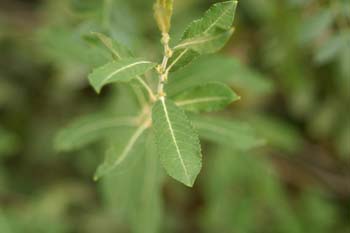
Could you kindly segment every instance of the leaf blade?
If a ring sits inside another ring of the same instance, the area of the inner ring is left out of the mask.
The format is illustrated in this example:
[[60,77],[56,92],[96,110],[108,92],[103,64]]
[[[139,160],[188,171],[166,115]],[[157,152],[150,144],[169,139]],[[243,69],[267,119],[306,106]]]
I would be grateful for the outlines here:
[[109,134],[110,130],[113,130],[120,127],[132,127],[136,125],[136,117],[130,117],[108,118],[102,115],[91,115],[79,119],[74,122],[69,126],[65,128],[58,132],[55,139],[54,143],[57,150],[63,151],[67,151],[80,148]]
[[229,120],[217,117],[205,117],[195,115],[197,116],[191,116],[190,120],[191,119],[195,128],[198,132],[201,137],[210,141],[212,141],[221,145],[230,147],[236,150],[242,150],[242,151],[257,147],[262,145],[266,142],[264,140],[260,139],[252,127],[250,127],[247,123],[235,120]]
[[97,180],[103,176],[111,172],[112,171],[125,160],[132,150],[135,144],[144,132],[149,126],[149,122],[145,122],[134,130],[130,137],[127,141],[120,154],[116,159],[113,152],[115,151],[111,150],[107,151],[106,157],[104,162],[98,167],[94,176],[94,180]]
[[149,61],[146,61],[142,59],[134,58],[124,59],[116,62],[112,62],[105,65],[94,70],[88,77],[90,83],[98,94],[101,91],[102,87],[109,83],[116,82],[127,82],[134,78],[138,76],[143,74],[149,70],[155,67],[156,64]]
[[152,110],[152,118],[158,152],[163,166],[170,176],[190,187],[192,187],[197,176],[201,168],[201,156],[198,136],[195,132],[190,122],[183,111],[170,101],[163,98],[155,103]]
[[203,111],[208,112],[214,111],[222,109],[231,103],[241,98],[226,85],[221,83],[216,83],[212,82],[214,83],[210,83],[203,85],[197,86],[186,90],[180,94],[174,97],[175,103],[180,107],[188,111],[199,112]]

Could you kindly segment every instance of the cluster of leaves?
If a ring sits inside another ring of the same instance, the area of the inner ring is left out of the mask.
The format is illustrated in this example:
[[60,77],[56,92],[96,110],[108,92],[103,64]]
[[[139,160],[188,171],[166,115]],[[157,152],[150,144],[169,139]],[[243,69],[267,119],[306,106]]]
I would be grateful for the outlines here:
[[172,80],[171,73],[183,67],[202,54],[208,54],[216,52],[224,46],[233,31],[232,27],[237,1],[231,1],[214,4],[201,19],[194,21],[188,26],[179,42],[170,49],[168,54],[166,41],[170,27],[170,19],[172,12],[172,1],[157,1],[155,5],[155,13],[158,24],[163,36],[163,42],[165,49],[163,63],[157,66],[156,63],[140,58],[135,58],[123,45],[100,33],[93,33],[111,53],[113,60],[105,65],[95,69],[88,77],[91,84],[98,94],[106,84],[125,82],[131,83],[140,93],[141,105],[140,115],[120,118],[113,117],[87,120],[79,120],[61,132],[57,138],[56,144],[59,149],[72,149],[98,139],[110,130],[117,130],[121,127],[130,127],[134,129],[121,148],[108,150],[105,161],[97,170],[94,178],[97,179],[123,164],[130,157],[138,156],[133,152],[133,148],[143,135],[147,135],[147,129],[152,128],[154,135],[155,142],[161,163],[169,175],[188,186],[192,186],[201,168],[201,162],[202,158],[198,135],[195,128],[206,138],[220,142],[225,141],[237,143],[238,147],[245,149],[255,146],[259,142],[246,125],[218,119],[206,119],[194,115],[190,120],[184,111],[197,113],[216,111],[221,109],[240,98],[227,85],[215,82],[216,76],[211,77],[210,82],[187,88],[185,83],[175,95],[169,95],[162,89],[155,94],[152,81],[147,81],[144,76],[146,72],[157,70],[160,76],[158,88],[166,85],[166,90],[172,88],[172,83],[176,83],[176,79],[167,85],[169,73]]
[[[200,138],[204,157],[203,167],[194,189],[188,189],[170,179],[166,180],[158,160],[153,130],[147,129],[137,141],[124,162],[98,182],[91,182],[91,175],[106,148],[113,159],[121,152],[138,126],[109,127],[119,120],[127,120],[130,116],[139,116],[143,104],[150,104],[148,93],[138,80],[107,86],[98,97],[87,84],[86,77],[88,71],[114,60],[112,51],[105,47],[96,34],[85,36],[91,31],[101,32],[133,49],[140,56],[156,61],[159,45],[154,20],[150,17],[153,0],[103,0],[21,1],[11,0],[9,4],[16,2],[6,13],[6,1],[0,11],[0,46],[4,59],[0,59],[0,135],[0,226],[0,232],[20,233],[113,232],[270,232],[274,233],[349,232],[348,179],[344,175],[348,170],[348,121],[345,76],[340,76],[340,63],[347,63],[339,57],[346,47],[341,47],[334,56],[321,64],[315,59],[320,50],[332,38],[347,30],[338,26],[337,20],[349,18],[348,1],[284,0],[241,0],[236,23],[238,33],[225,48],[224,53],[237,56],[211,55],[199,55],[195,50],[191,51],[194,58],[190,65],[172,72],[164,88],[167,98],[172,100],[185,90],[214,81],[223,82],[238,92],[242,99],[226,110],[203,117],[186,112]],[[101,129],[89,135],[72,134],[75,145],[62,145],[72,152],[58,154],[53,150],[51,142],[54,135],[63,124],[74,116],[86,115],[80,125],[102,125]],[[181,38],[183,26],[198,16],[208,7],[209,1],[188,0],[175,2],[171,31],[172,38]],[[241,152],[242,149],[250,148],[255,137],[249,137],[253,127],[268,143],[258,151]],[[158,80],[154,71],[141,77],[155,91]],[[323,12],[332,12],[332,22],[322,22],[313,18]],[[24,13],[11,10],[18,6],[24,6]],[[321,192],[313,186],[320,179]],[[31,15],[38,20],[40,25],[32,24]],[[176,39],[171,39],[171,48],[177,47]],[[30,5],[40,6],[32,11]],[[311,32],[319,27],[319,33]],[[250,122],[250,126],[238,119]],[[344,155],[344,161],[336,155]],[[35,44],[34,36],[40,40]],[[307,38],[307,33],[314,34]]]

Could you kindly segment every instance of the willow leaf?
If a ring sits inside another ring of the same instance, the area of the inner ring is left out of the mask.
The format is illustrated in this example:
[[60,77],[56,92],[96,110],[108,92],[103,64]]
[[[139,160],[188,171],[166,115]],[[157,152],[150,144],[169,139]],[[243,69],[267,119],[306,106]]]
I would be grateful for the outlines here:
[[217,3],[212,6],[204,15],[201,19],[193,21],[187,28],[184,33],[182,39],[186,39],[195,37],[201,35],[206,34],[210,34],[215,33],[217,29],[227,30],[231,29],[234,18],[235,12],[237,5],[238,1],[227,1],[225,2]]
[[171,23],[171,18],[173,10],[173,0],[156,0],[156,2],[154,5],[154,15],[157,22],[159,28],[161,32],[166,33],[168,33],[170,29]]
[[213,53],[221,49],[226,43],[231,36],[234,30],[232,29],[224,31],[220,31],[214,34],[207,34],[198,36],[183,40],[182,42],[175,47],[174,48],[175,50],[182,49],[191,49],[201,54]]
[[112,62],[94,70],[88,77],[91,85],[93,86],[97,93],[99,93],[103,86],[109,83],[116,82],[126,82],[138,76],[143,74],[147,71],[153,68],[155,64],[151,62],[136,58],[130,58],[128,59],[124,59],[116,62]]
[[174,97],[175,101],[176,101],[176,105],[188,111],[198,112],[203,111],[209,112],[218,110],[222,109],[234,101],[235,101],[241,98],[229,88],[227,85],[219,83],[207,83],[209,84],[202,85],[192,88],[186,90],[180,94]]
[[[230,36],[232,35],[233,31],[232,26],[237,5],[237,1],[227,1],[215,4],[207,11],[201,19],[193,21],[186,29],[179,44],[174,47],[175,52],[173,57],[169,60],[169,71],[173,72],[182,67],[188,64],[196,58],[193,52],[194,50],[198,54],[212,53],[217,51],[224,46]],[[180,63],[182,65],[177,65],[176,63]],[[192,52],[191,56],[187,55]]]
[[94,116],[89,116],[79,119],[74,122],[68,127],[61,130],[57,135],[55,139],[55,147],[59,150],[67,151],[80,148],[85,145],[104,137],[114,131],[118,128],[123,127],[131,127],[136,126],[137,119],[133,117],[107,118],[105,116],[97,115],[92,115]]
[[112,53],[113,57],[119,60],[120,59],[125,58],[132,57],[132,55],[130,51],[124,46],[115,40],[101,33],[97,32],[94,32],[90,33],[94,36],[96,36],[105,47]]
[[230,120],[214,117],[192,116],[191,119],[194,126],[198,132],[201,137],[210,141],[226,146],[230,147],[236,150],[246,150],[263,144],[264,140],[260,139],[257,135],[254,129],[247,124],[247,123],[235,120]]
[[128,156],[129,156],[135,145],[144,132],[149,126],[149,123],[146,122],[140,126],[134,130],[134,131],[126,141],[119,153],[115,150],[112,148],[107,151],[105,161],[98,167],[94,177],[95,181],[96,180],[109,173],[110,172],[125,161]]
[[164,99],[161,99],[156,102],[153,108],[152,113],[153,129],[154,129],[158,152],[163,166],[170,176],[188,186],[193,186],[195,180],[201,168],[201,157],[200,146],[198,137],[185,113],[172,102]]

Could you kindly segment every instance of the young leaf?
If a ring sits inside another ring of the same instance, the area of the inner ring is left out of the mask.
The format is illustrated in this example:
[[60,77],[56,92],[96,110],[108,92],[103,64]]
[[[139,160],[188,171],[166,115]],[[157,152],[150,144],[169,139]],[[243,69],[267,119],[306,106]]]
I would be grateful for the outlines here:
[[198,130],[200,137],[217,143],[223,145],[230,147],[234,149],[242,150],[246,150],[260,145],[264,143],[264,140],[258,138],[255,131],[246,123],[238,121],[232,120],[228,120],[216,117],[191,116],[193,117],[189,118],[192,120],[194,127]]
[[173,98],[176,100],[176,105],[188,111],[198,112],[203,111],[209,112],[218,110],[222,109],[232,102],[241,98],[231,90],[227,85],[219,83],[209,83],[207,84],[188,89]]
[[[197,54],[215,52],[223,47],[233,32],[232,28],[237,2],[238,1],[228,1],[215,4],[209,9],[201,19],[193,21],[186,29],[178,46],[175,46],[175,52],[173,56],[169,61],[169,71],[173,72],[194,60],[198,56],[190,55],[192,56],[187,55],[193,48]],[[181,62],[181,66],[175,64]]]
[[169,59],[168,63],[169,63],[168,69],[170,72],[174,72],[188,65],[198,57],[199,57],[200,54],[197,52],[190,49],[177,49],[179,50],[175,50],[173,56]]
[[118,60],[124,58],[128,58],[132,57],[132,55],[130,51],[125,47],[118,42],[107,36],[101,33],[96,32],[92,32],[91,34],[97,37],[101,42],[112,54],[114,58]]
[[183,40],[181,43],[174,47],[175,50],[182,49],[192,49],[200,54],[204,54],[217,52],[219,50],[223,47],[231,36],[234,30],[233,29],[223,31],[219,31],[216,33],[202,35]]
[[157,22],[159,28],[162,33],[168,33],[170,29],[172,12],[173,12],[173,0],[156,0],[156,2],[154,5],[154,15]]
[[90,116],[79,119],[73,123],[68,127],[64,129],[59,132],[55,139],[55,147],[59,150],[66,151],[80,148],[85,145],[101,138],[109,134],[111,130],[115,130],[120,127],[131,127],[136,126],[137,119],[133,117],[107,118],[103,116],[97,115],[93,115],[95,116]]
[[227,1],[225,2],[217,3],[212,6],[205,14],[201,19],[193,21],[187,28],[184,33],[182,39],[186,39],[196,37],[200,35],[207,34],[211,34],[215,33],[218,28],[224,30],[230,30],[234,19],[235,12],[237,5],[238,1]]
[[147,71],[153,68],[156,64],[151,62],[136,58],[131,58],[127,59],[124,59],[117,62],[112,62],[105,65],[94,70],[88,77],[91,85],[93,86],[97,93],[99,93],[103,86],[109,83],[116,82],[126,82],[138,76],[143,74]]
[[200,146],[198,137],[191,124],[184,112],[176,106],[172,101],[161,99],[154,104],[152,111],[152,120],[158,151],[162,164],[167,172],[170,176],[188,186],[192,187],[197,176],[201,168],[201,157]]
[[96,180],[107,174],[117,167],[118,165],[122,164],[125,159],[129,156],[135,144],[136,144],[140,137],[149,126],[149,122],[146,122],[140,126],[134,130],[134,131],[130,136],[125,142],[125,145],[123,145],[121,151],[117,154],[116,150],[112,148],[107,151],[105,160],[103,164],[102,164],[98,167],[94,177],[95,181]]

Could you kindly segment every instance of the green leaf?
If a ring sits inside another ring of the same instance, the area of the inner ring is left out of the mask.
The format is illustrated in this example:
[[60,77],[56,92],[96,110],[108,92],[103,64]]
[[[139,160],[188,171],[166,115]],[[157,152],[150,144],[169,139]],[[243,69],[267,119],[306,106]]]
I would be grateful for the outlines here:
[[131,127],[136,126],[137,118],[131,117],[107,118],[101,115],[93,115],[91,116],[87,116],[83,118],[79,119],[74,122],[68,127],[60,131],[57,135],[54,143],[56,149],[66,151],[80,148],[92,142],[104,137],[114,131],[118,128],[123,127]]
[[246,97],[249,95],[253,95],[254,99],[268,94],[272,92],[273,88],[272,82],[267,78],[247,66],[242,64],[236,59],[232,57],[220,56],[216,55],[214,56],[204,56],[199,59],[194,61],[192,65],[185,68],[174,73],[168,81],[168,83],[165,88],[168,96],[174,96],[189,88],[192,88],[199,85],[215,81],[226,82],[235,89],[244,91]]
[[182,41],[178,45],[174,47],[174,50],[185,49],[191,49],[199,53],[200,54],[207,54],[216,52],[222,48],[226,43],[233,33],[233,28],[225,31],[219,31],[215,33],[202,35],[193,37]]
[[[215,4],[209,9],[201,19],[193,21],[186,29],[179,44],[174,47],[174,55],[169,61],[169,71],[173,72],[193,61],[199,54],[212,53],[217,51],[223,47],[233,32],[232,26],[237,5],[237,1],[228,1]],[[177,66],[176,63],[180,63]]]
[[99,93],[103,86],[109,83],[116,82],[127,82],[136,77],[143,74],[147,71],[153,68],[156,64],[151,62],[136,58],[129,58],[131,59],[126,59],[116,62],[112,62],[94,70],[88,77],[91,85],[93,86],[97,93]]
[[205,34],[211,34],[215,33],[217,29],[230,30],[232,26],[237,5],[238,1],[227,1],[225,2],[217,3],[212,6],[205,14],[201,19],[193,21],[187,28],[184,33],[182,39],[186,39],[196,37]]
[[255,131],[246,123],[239,121],[231,119],[230,120],[216,117],[190,116],[194,126],[198,132],[201,137],[210,141],[223,145],[239,150],[245,150],[259,146],[263,144],[265,140],[258,138]]
[[123,58],[128,58],[132,57],[132,55],[130,51],[124,46],[120,44],[120,43],[105,35],[101,33],[96,32],[92,32],[91,34],[99,39],[104,46],[110,51],[115,59],[119,60]]
[[340,34],[333,36],[330,38],[322,45],[321,46],[316,52],[314,59],[317,64],[324,64],[329,62],[337,57],[341,51],[341,50],[344,45],[343,36]]
[[175,101],[176,101],[176,105],[188,111],[198,112],[203,111],[209,112],[218,110],[222,109],[234,101],[235,101],[241,98],[231,90],[227,85],[219,83],[210,83],[192,88],[186,90],[180,94],[174,97]]
[[171,18],[173,10],[173,0],[156,0],[156,2],[154,5],[154,15],[157,22],[159,28],[161,32],[166,33],[168,33],[170,29],[171,23]]
[[[144,143],[137,143],[131,152],[128,166],[121,170],[116,169],[104,177],[99,184],[102,184],[103,190],[104,200],[106,200],[106,206],[113,215],[113,219],[119,219],[123,225],[128,224],[130,228],[130,232],[139,233],[158,233],[161,225],[162,213],[162,202],[161,191],[163,175],[159,161],[158,156],[156,156],[156,147],[152,131],[148,130],[141,136],[145,138]],[[119,134],[121,138],[129,134]],[[122,145],[117,141],[116,148]]]
[[167,172],[170,176],[188,186],[192,187],[197,176],[201,168],[201,157],[200,146],[198,137],[191,124],[184,112],[180,109],[172,102],[168,100],[161,99],[154,104],[152,111],[152,118],[158,152],[159,153],[162,164]]
[[198,58],[200,54],[198,52],[188,49],[181,49],[183,50],[177,49],[179,50],[175,50],[173,56],[169,59],[168,64],[169,64],[168,68],[169,72],[174,72],[188,65],[197,58]]
[[325,9],[318,10],[318,12],[305,20],[301,26],[300,38],[300,42],[303,43],[307,43],[317,38],[329,28],[332,24],[334,17],[333,11],[327,8]]
[[117,148],[121,151],[117,151],[113,148],[112,148],[107,151],[105,161],[98,168],[93,179],[96,180],[107,174],[113,170],[118,166],[123,163],[130,154],[133,149],[133,148],[146,129],[149,127],[149,122],[146,122],[134,130],[124,143],[125,143],[121,148]]

